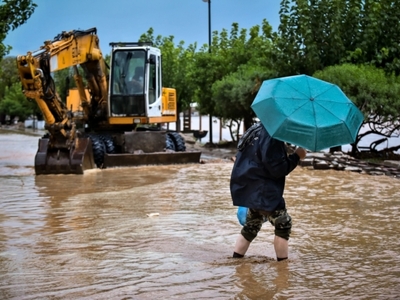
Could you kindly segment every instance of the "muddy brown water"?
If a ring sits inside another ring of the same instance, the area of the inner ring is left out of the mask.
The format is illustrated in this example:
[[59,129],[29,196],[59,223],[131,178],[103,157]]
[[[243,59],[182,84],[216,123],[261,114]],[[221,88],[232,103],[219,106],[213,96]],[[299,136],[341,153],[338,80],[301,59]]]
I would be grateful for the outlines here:
[[[317,171],[299,167],[288,177],[285,195],[290,213],[293,219],[293,233],[289,243],[290,261],[276,263],[273,248],[273,228],[266,223],[244,259],[231,259],[233,246],[240,227],[229,195],[229,179],[232,163],[208,163],[196,165],[152,166],[88,171],[85,175],[34,175],[33,162],[38,137],[3,133],[0,138],[0,299],[398,299],[400,295],[400,240],[399,236],[400,180],[384,176],[380,177],[340,171]],[[148,217],[152,212],[159,215]]]

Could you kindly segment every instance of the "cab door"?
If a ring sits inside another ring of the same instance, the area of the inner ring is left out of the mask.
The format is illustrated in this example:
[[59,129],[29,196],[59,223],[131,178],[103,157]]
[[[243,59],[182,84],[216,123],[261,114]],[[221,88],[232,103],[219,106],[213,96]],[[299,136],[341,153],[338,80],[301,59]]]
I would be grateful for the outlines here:
[[147,109],[148,117],[161,117],[161,59],[159,53],[154,52],[149,50],[148,69],[148,73],[147,71],[148,76],[147,85],[148,85],[147,92]]

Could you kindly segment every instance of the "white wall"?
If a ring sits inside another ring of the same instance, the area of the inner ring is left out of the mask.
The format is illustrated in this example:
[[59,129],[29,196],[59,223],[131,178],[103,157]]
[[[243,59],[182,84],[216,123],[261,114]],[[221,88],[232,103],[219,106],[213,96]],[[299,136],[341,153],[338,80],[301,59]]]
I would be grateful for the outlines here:
[[44,121],[40,121],[31,119],[29,120],[25,120],[24,124],[25,128],[31,128],[44,130],[45,123]]

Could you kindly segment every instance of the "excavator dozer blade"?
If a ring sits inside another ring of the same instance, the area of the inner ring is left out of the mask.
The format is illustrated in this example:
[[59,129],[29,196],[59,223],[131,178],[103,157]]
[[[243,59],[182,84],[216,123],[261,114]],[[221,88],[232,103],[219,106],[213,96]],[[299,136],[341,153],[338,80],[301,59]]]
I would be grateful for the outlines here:
[[104,167],[116,167],[129,166],[152,165],[160,165],[177,164],[200,163],[201,152],[194,151],[192,152],[162,152],[144,153],[132,154],[128,153],[118,154],[105,154],[104,161]]
[[76,138],[74,145],[71,149],[62,148],[56,149],[49,149],[49,138],[41,138],[39,141],[38,151],[35,157],[35,171],[36,175],[45,174],[83,174],[85,170],[96,168],[94,161],[91,140],[88,138]]

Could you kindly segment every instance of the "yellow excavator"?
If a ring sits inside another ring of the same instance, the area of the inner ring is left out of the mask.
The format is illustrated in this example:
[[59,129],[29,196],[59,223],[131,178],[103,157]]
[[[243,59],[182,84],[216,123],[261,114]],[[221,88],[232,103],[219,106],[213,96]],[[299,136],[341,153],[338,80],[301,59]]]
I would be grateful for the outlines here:
[[[45,41],[39,50],[17,57],[17,67],[25,96],[35,101],[43,114],[47,134],[40,139],[35,160],[35,174],[83,174],[86,169],[127,166],[190,163],[200,163],[200,151],[186,151],[185,141],[177,131],[163,130],[161,124],[177,121],[176,89],[162,87],[161,50],[148,43],[119,42],[111,43],[111,55],[109,67],[100,50],[96,27],[86,30],[75,30],[61,33],[51,41]],[[56,90],[53,73],[68,68],[72,70],[76,87],[69,90],[66,99],[61,99]]]

